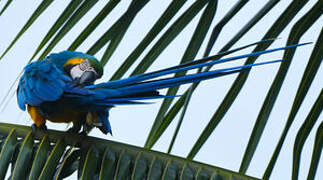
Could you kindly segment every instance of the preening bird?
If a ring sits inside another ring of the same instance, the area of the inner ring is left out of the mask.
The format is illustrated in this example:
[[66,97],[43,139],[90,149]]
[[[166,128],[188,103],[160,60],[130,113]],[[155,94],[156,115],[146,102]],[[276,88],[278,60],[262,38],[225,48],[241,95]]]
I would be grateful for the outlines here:
[[69,130],[76,133],[83,127],[83,131],[87,132],[92,127],[98,127],[105,134],[112,133],[110,123],[108,118],[110,109],[119,105],[126,105],[147,104],[146,100],[175,97],[173,96],[167,96],[159,94],[158,90],[161,89],[223,76],[247,70],[254,66],[271,63],[280,62],[281,60],[270,61],[259,63],[214,70],[208,72],[194,73],[179,77],[161,77],[163,76],[180,72],[213,65],[230,61],[263,54],[307,44],[305,43],[253,53],[222,59],[214,59],[217,55],[187,63],[156,71],[132,76],[124,79],[105,82],[104,83],[94,84],[95,80],[101,78],[103,74],[103,67],[100,63],[94,56],[79,52],[64,51],[59,53],[54,53],[41,60],[31,63],[24,68],[24,73],[20,79],[17,91],[17,99],[20,109],[27,110],[34,123],[33,128],[47,129],[45,124],[47,120],[54,122],[65,123],[73,122],[73,127]]

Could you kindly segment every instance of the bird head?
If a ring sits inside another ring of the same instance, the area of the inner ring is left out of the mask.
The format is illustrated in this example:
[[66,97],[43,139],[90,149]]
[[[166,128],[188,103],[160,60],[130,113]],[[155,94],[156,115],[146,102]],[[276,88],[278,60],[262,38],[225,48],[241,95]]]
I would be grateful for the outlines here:
[[88,57],[74,57],[66,61],[64,65],[64,70],[65,74],[72,78],[73,82],[80,85],[84,85],[84,86],[93,84],[93,83],[103,75],[103,68],[101,64],[95,57],[91,56],[86,56]]

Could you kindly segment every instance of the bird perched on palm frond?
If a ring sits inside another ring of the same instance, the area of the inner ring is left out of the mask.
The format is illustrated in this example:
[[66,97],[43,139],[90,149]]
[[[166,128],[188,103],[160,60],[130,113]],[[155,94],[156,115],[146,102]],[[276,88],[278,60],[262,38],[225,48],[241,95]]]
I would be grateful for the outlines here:
[[69,130],[76,133],[83,127],[83,131],[87,132],[89,128],[94,126],[99,128],[104,134],[112,133],[108,117],[110,109],[118,105],[125,105],[146,104],[146,100],[165,98],[170,98],[170,96],[161,95],[157,90],[218,77],[240,72],[249,69],[253,66],[277,62],[282,61],[279,60],[215,70],[206,72],[191,74],[179,77],[159,78],[162,76],[189,70],[208,66],[229,61],[262,54],[284,49],[291,48],[305,44],[298,44],[249,54],[222,59],[213,59],[218,56],[213,56],[172,67],[156,71],[133,76],[123,79],[94,84],[95,80],[99,79],[103,74],[103,67],[97,59],[90,55],[79,52],[64,51],[59,53],[54,53],[42,60],[31,63],[24,68],[24,73],[20,79],[17,91],[17,98],[20,109],[27,110],[33,121],[33,130],[39,129],[47,129],[45,124],[47,120],[54,122],[65,123],[73,122],[73,127]]

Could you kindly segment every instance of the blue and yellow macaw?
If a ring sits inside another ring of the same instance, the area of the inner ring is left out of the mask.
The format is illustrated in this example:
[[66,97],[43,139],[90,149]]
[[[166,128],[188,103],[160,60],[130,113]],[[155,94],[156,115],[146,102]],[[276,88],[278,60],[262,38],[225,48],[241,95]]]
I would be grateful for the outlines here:
[[304,44],[299,44],[243,55],[217,60],[210,57],[194,61],[184,64],[156,71],[133,76],[124,79],[95,84],[95,80],[99,79],[103,74],[103,67],[97,59],[90,55],[79,52],[64,51],[59,53],[54,53],[42,60],[31,63],[24,68],[24,73],[20,79],[17,91],[17,98],[20,109],[27,110],[33,121],[34,121],[33,128],[47,129],[45,124],[47,120],[54,122],[73,123],[72,132],[79,132],[83,126],[83,131],[87,132],[92,127],[98,127],[105,134],[112,133],[110,123],[108,119],[109,111],[112,107],[119,105],[140,104],[146,104],[146,100],[162,98],[169,98],[169,96],[160,95],[157,90],[218,77],[240,72],[254,66],[282,61],[279,60],[215,70],[206,72],[191,74],[179,77],[159,78],[159,77],[179,72],[208,66],[234,60],[268,53],[279,50],[296,47]]

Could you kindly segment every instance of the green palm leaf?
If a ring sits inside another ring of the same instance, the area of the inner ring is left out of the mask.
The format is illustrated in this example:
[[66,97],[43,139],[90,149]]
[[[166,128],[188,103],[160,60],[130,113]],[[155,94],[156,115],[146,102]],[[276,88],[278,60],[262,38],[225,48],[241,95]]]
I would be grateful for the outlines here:
[[[305,141],[317,120],[323,109],[323,88],[322,90],[314,105],[311,110],[311,111],[306,119],[298,132],[295,140],[293,156],[293,165],[292,178],[295,179],[298,177],[299,168],[300,164],[300,158],[301,154]],[[311,167],[315,169],[317,168],[315,167]]]
[[21,30],[20,31],[15,38],[10,44],[8,47],[0,57],[0,60],[5,56],[7,52],[11,49],[16,42],[26,31],[34,22],[49,6],[53,1],[54,0],[47,0],[49,1],[44,1],[40,4],[32,15]]
[[0,17],[2,15],[12,2],[12,0],[8,0],[5,5],[0,12]]
[[[232,104],[241,90],[248,77],[249,71],[240,73],[229,91],[219,107],[215,113],[207,126],[204,130],[202,134],[196,142],[190,153],[189,152],[188,158],[192,159],[208,138],[229,109]],[[278,20],[274,23],[263,38],[264,39],[272,38],[276,38],[279,34],[287,25],[294,16],[299,10],[306,2],[303,3],[293,2],[281,15]],[[253,52],[264,50],[269,47],[272,42],[261,44],[256,47]],[[258,57],[257,56],[251,57],[247,59],[246,64],[254,63]],[[246,168],[245,170],[239,170],[245,172]],[[242,161],[246,164],[247,162]]]
[[307,178],[308,179],[314,179],[316,173],[320,158],[323,146],[323,123],[322,121],[318,128],[316,134],[315,142],[313,150],[312,158],[309,172]]
[[[36,175],[30,172],[36,172],[34,165],[31,169],[25,167],[32,167],[27,164],[38,163],[42,153],[48,151],[48,146],[47,142],[54,143],[47,157],[46,162],[41,171],[39,179],[51,179],[55,176],[55,171],[62,171],[58,168],[67,161],[64,157],[64,152],[67,151],[68,156],[73,156],[67,146],[73,146],[85,152],[76,154],[78,161],[84,160],[84,163],[80,162],[78,167],[80,179],[105,179],[113,177],[116,179],[127,179],[131,177],[135,179],[141,179],[146,178],[151,179],[159,179],[164,176],[166,179],[184,177],[210,178],[216,174],[219,178],[240,179],[246,179],[250,180],[255,178],[213,166],[192,161],[189,161],[182,158],[158,152],[148,150],[138,147],[92,137],[86,137],[73,134],[66,136],[65,132],[49,130],[48,132],[44,133],[40,131],[31,136],[31,127],[17,125],[0,123],[0,135],[7,136],[5,144],[11,143],[14,147],[18,138],[23,138],[23,140],[11,177],[16,178],[28,177],[32,179]],[[2,149],[1,153],[6,152],[10,149],[9,145],[5,145]],[[37,151],[35,157],[30,155]],[[6,164],[5,169],[11,164]],[[34,142],[40,140],[40,144]],[[157,174],[156,171],[163,172]],[[78,152],[75,149],[71,151]],[[159,174],[158,178],[156,176]]]
[[[252,133],[240,167],[240,172],[246,172],[251,160],[253,154],[259,141],[267,121],[270,113],[273,107],[285,78],[293,57],[296,50],[292,49],[290,50],[286,50],[283,58],[285,61],[281,65],[268,93],[258,116],[256,122],[255,126]],[[301,37],[313,24],[320,16],[321,14],[319,9],[323,4],[317,3],[313,8],[298,21],[296,23],[292,29],[289,36],[287,44],[289,45],[298,43]]]

